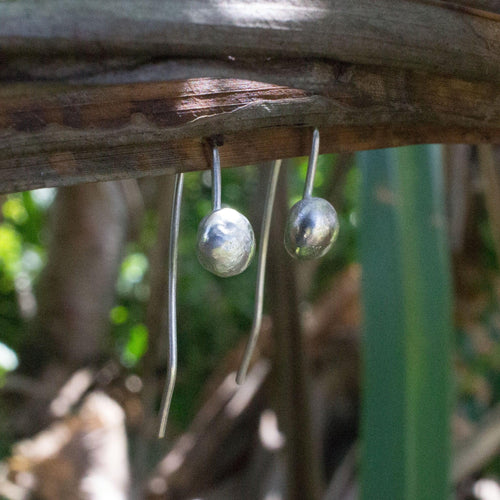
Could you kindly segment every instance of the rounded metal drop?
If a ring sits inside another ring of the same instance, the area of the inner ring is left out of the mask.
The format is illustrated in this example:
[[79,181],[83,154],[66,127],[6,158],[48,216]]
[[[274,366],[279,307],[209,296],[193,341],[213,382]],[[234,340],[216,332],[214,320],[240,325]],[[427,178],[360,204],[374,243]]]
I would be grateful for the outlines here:
[[309,197],[301,200],[294,205],[290,211],[285,230],[285,246],[289,254],[294,257],[303,260],[310,260],[319,258],[326,254],[337,237],[339,229],[339,223],[337,213],[331,204],[327,201],[321,198]]
[[202,266],[209,271],[221,277],[230,277],[241,273],[249,266],[255,250],[255,236],[250,223],[246,217],[232,208],[223,208],[212,212],[202,219],[198,228],[197,247],[197,256]]

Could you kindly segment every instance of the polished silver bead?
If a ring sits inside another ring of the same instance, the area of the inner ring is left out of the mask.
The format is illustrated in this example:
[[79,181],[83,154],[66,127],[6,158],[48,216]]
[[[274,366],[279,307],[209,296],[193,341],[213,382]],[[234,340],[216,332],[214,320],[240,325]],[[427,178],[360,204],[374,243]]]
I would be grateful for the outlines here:
[[285,230],[285,246],[289,254],[294,257],[303,260],[317,259],[326,254],[331,247],[337,237],[339,229],[339,223],[336,211],[329,202],[321,198],[309,197],[301,200],[294,205],[290,211]]
[[255,250],[255,238],[253,230],[247,218],[236,210],[226,207],[214,211],[202,219],[198,228],[197,245],[197,256],[202,266],[209,271],[221,277],[230,277],[241,273],[249,266]]

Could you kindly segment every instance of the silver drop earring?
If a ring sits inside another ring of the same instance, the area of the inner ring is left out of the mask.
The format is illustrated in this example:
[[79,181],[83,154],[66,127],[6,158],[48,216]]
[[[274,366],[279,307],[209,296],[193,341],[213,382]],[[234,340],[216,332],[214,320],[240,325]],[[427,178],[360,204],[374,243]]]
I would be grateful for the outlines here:
[[337,237],[339,229],[339,223],[336,211],[328,201],[321,198],[312,197],[312,192],[319,150],[319,130],[315,128],[313,134],[312,150],[309,160],[303,199],[296,203],[291,209],[286,223],[284,239],[286,249],[291,256],[301,260],[311,260],[319,258],[326,254]]
[[256,291],[254,311],[254,317],[250,334],[240,367],[236,376],[236,382],[241,385],[245,380],[252,355],[256,345],[262,322],[262,316],[267,255],[270,228],[276,189],[278,179],[282,160],[276,160],[271,169],[262,221],[259,249],[259,255],[256,286]]
[[171,220],[169,250],[168,273],[168,334],[169,354],[167,378],[161,405],[160,414],[161,419],[158,437],[164,438],[174,388],[177,370],[177,326],[176,303],[177,268],[178,246],[178,241],[183,184],[183,173],[176,174]]
[[213,162],[212,178],[213,206],[212,212],[202,219],[198,228],[197,243],[197,256],[202,266],[209,271],[221,277],[228,277],[237,275],[243,272],[251,262],[255,249],[255,236],[250,223],[246,217],[234,209],[227,207],[221,208],[221,175],[220,158],[217,146],[214,142],[212,146]]

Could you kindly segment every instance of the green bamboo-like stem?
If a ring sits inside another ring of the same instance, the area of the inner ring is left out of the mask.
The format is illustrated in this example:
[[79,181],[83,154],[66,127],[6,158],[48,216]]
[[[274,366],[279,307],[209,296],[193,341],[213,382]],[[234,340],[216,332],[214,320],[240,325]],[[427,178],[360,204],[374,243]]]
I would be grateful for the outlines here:
[[451,304],[449,264],[447,251],[440,152],[439,146],[418,146],[360,153],[359,158],[362,174],[360,236],[360,255],[363,268],[363,298],[365,315],[362,431],[363,453],[361,499],[443,500],[449,496],[451,385]]

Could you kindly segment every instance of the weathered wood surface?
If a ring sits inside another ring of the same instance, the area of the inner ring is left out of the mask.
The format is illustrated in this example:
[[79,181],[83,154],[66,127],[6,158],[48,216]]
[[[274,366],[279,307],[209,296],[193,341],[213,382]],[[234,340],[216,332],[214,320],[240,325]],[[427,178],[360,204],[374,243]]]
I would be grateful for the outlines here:
[[434,3],[444,5],[450,8],[464,9],[478,16],[491,17],[489,18],[495,19],[500,13],[500,0],[435,0]]
[[321,152],[337,152],[429,142],[500,143],[500,12],[498,0],[414,1],[388,1],[332,1],[266,0],[248,5],[234,0],[199,1],[121,0],[75,2],[66,0],[0,2],[0,192],[202,169],[208,168],[206,137],[223,134],[222,161],[224,166],[239,166],[273,159],[305,155],[309,152],[311,126],[321,127]]
[[492,17],[496,15],[500,15],[500,0],[445,0],[440,3],[440,0],[436,0],[436,4],[437,3],[447,4],[450,8],[454,6],[467,9],[474,10],[476,15],[488,16]]
[[438,77],[416,76],[412,80],[371,75],[361,72],[336,81],[320,95],[273,85],[245,81],[204,79],[177,82],[98,87],[60,88],[56,93],[53,87],[14,86],[0,88],[0,184],[3,192],[52,185],[59,185],[207,168],[209,164],[204,139],[216,133],[225,135],[225,145],[220,149],[224,166],[237,166],[275,158],[305,155],[310,151],[310,126],[320,126],[322,133],[322,152],[347,151],[420,142],[500,142],[500,106],[494,85],[455,81],[453,86]]
[[496,1],[486,0],[459,1],[363,0],[307,0],[264,0],[246,3],[239,0],[84,0],[17,0],[0,3],[0,52],[6,55],[50,56],[56,54],[103,56],[132,54],[153,57],[189,57],[220,58],[254,56],[289,58],[301,57],[330,59],[362,64],[372,64],[440,73],[462,78],[500,81],[500,10]]
[[311,126],[321,127],[321,152],[350,151],[406,144],[432,142],[488,143],[500,142],[500,103],[497,85],[493,83],[469,82],[414,72],[339,66],[322,65],[326,76],[314,78],[311,82],[301,80],[302,90],[272,84],[230,79],[194,79],[171,82],[100,86],[77,86],[20,84],[0,86],[0,191],[4,192],[51,186],[209,168],[206,138],[216,134],[222,134],[225,142],[221,152],[223,166],[239,166],[282,157],[302,156],[309,153]]

